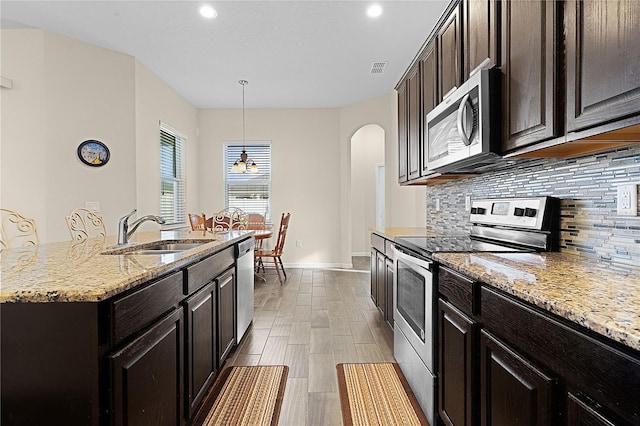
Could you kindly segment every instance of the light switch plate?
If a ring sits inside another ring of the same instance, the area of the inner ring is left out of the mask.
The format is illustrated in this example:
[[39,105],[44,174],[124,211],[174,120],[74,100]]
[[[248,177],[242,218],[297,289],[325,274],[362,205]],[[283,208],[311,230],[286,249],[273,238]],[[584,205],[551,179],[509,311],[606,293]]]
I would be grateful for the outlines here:
[[471,197],[469,196],[465,196],[465,211],[470,211],[471,199]]
[[98,202],[91,202],[87,201],[85,204],[85,208],[88,210],[95,212],[99,212],[100,210],[100,203]]
[[617,187],[617,214],[627,216],[637,216],[637,184],[625,184]]

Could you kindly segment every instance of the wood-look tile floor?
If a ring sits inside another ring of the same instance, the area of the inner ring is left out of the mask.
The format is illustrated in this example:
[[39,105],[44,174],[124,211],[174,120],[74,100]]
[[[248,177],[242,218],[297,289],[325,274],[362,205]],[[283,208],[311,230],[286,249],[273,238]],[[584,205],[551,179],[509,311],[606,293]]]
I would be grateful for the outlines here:
[[253,324],[238,347],[227,361],[226,365],[259,365],[284,364],[290,366],[279,424],[299,426],[308,425],[342,425],[335,364],[353,362],[393,362],[393,334],[370,298],[370,284],[369,261],[367,257],[354,258],[354,270],[320,269],[287,269],[288,279],[280,285],[274,270],[267,270],[267,282],[257,282],[255,288],[255,308]]

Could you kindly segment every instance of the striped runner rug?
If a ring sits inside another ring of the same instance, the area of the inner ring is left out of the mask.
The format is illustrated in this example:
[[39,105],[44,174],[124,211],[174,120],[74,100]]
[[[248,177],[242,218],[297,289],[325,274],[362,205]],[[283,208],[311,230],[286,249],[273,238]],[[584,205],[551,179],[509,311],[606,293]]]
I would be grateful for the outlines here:
[[192,425],[197,426],[232,425],[272,425],[277,426],[284,393],[288,371],[288,367],[283,365],[276,366],[235,366],[225,368],[216,380],[204,402]]
[[368,426],[381,425],[410,425],[423,426],[429,424],[399,367],[396,363],[362,363],[360,364],[337,364],[337,369],[340,400],[344,425]]

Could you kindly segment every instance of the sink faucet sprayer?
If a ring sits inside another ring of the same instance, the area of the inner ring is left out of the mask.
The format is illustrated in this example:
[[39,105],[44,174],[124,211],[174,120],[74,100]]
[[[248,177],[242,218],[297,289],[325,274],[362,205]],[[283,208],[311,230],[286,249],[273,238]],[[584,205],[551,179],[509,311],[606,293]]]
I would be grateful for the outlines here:
[[154,221],[159,224],[163,224],[166,222],[162,217],[153,215],[147,215],[140,218],[135,221],[131,224],[131,229],[129,232],[129,226],[128,219],[138,211],[135,208],[132,212],[127,215],[122,217],[119,219],[118,236],[118,245],[123,245],[128,244],[129,239],[131,236],[143,222],[148,221]]

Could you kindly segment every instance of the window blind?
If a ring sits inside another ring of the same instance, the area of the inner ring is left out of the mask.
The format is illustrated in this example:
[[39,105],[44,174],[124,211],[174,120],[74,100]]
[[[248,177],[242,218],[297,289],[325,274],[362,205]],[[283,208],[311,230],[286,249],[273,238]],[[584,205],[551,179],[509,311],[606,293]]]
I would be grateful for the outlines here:
[[228,143],[224,146],[225,194],[225,208],[239,208],[248,213],[256,213],[264,215],[270,220],[271,178],[271,143],[264,143],[245,145],[244,147],[250,160],[254,161],[258,167],[258,173],[235,173],[231,171],[232,165],[239,159],[243,149],[243,144]]
[[160,169],[161,181],[160,214],[165,220],[167,225],[178,224],[186,223],[185,175],[184,170],[184,146],[185,138],[173,130],[165,126],[161,125],[160,134]]

